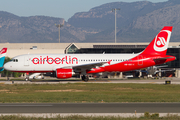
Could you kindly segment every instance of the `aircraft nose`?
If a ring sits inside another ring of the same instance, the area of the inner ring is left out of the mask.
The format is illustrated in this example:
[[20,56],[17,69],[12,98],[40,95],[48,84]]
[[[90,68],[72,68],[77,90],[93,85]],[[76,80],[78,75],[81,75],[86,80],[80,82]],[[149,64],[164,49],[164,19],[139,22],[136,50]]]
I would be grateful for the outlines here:
[[5,63],[3,67],[4,67],[5,70],[10,70],[10,65],[7,63]]

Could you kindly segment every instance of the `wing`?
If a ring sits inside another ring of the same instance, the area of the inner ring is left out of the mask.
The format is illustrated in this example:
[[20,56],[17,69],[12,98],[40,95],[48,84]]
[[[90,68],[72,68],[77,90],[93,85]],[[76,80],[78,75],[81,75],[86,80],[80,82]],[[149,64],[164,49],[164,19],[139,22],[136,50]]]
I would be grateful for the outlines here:
[[75,66],[71,67],[75,70],[73,71],[80,72],[84,70],[91,70],[93,68],[99,67],[107,63],[108,62],[96,62],[98,63],[93,63],[80,65]]
[[[109,61],[105,62],[103,62],[89,63],[80,65],[72,66],[67,66],[62,68],[65,69],[73,69],[75,73],[76,73],[82,72],[80,73],[85,72],[93,70],[93,68],[101,67],[101,66],[105,64],[109,64],[110,65],[112,60]],[[55,67],[54,70],[58,68],[59,67]],[[100,70],[99,72],[101,72]]]

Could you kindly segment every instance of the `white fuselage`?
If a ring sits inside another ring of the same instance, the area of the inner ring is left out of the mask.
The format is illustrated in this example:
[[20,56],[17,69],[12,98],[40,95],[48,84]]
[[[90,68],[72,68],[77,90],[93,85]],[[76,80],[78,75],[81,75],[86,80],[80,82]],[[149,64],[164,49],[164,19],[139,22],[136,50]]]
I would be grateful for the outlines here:
[[[29,72],[49,72],[54,71],[58,68],[71,68],[77,66],[86,65],[95,63],[99,63],[104,62],[103,66],[111,65],[125,61],[129,59],[133,58],[139,54],[31,54],[26,54],[28,55],[23,55],[15,57],[7,64],[4,65],[4,66],[6,70],[14,71]],[[109,61],[111,62],[107,63],[105,63]]]

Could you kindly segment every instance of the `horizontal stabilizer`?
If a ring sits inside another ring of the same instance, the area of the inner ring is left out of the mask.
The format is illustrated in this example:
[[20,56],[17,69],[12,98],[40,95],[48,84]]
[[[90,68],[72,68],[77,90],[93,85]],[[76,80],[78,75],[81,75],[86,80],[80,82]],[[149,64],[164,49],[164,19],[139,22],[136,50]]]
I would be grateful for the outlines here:
[[158,58],[152,60],[164,60],[173,58],[175,57],[161,57],[163,58]]

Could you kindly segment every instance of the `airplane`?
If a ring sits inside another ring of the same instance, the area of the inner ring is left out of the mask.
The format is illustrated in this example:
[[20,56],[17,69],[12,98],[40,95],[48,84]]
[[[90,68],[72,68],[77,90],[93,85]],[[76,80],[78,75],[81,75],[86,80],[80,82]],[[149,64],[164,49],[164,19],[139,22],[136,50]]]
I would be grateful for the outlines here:
[[147,74],[147,78],[148,77],[152,78],[153,76],[158,77],[159,77],[158,73],[161,73],[169,71],[173,71],[176,69],[163,68],[165,67],[169,67],[166,65],[162,65],[164,66],[154,66],[148,67],[143,70],[137,70],[135,71],[142,72],[143,72]]
[[0,52],[0,72],[4,70],[4,67],[3,67],[6,53],[7,52],[7,48],[3,48]]
[[167,50],[173,26],[165,26],[159,33],[145,49],[145,50],[139,53],[135,54],[31,54],[21,55],[14,57],[11,61],[6,63],[4,66],[5,69],[11,71],[15,72],[34,73],[43,73],[50,72],[54,73],[56,78],[60,79],[64,79],[71,78],[74,74],[79,74],[83,76],[81,77],[83,81],[88,81],[88,74],[98,73],[105,72],[123,72],[135,70],[145,68],[152,66],[163,64],[167,62],[173,61],[177,58],[174,56],[166,55]]

